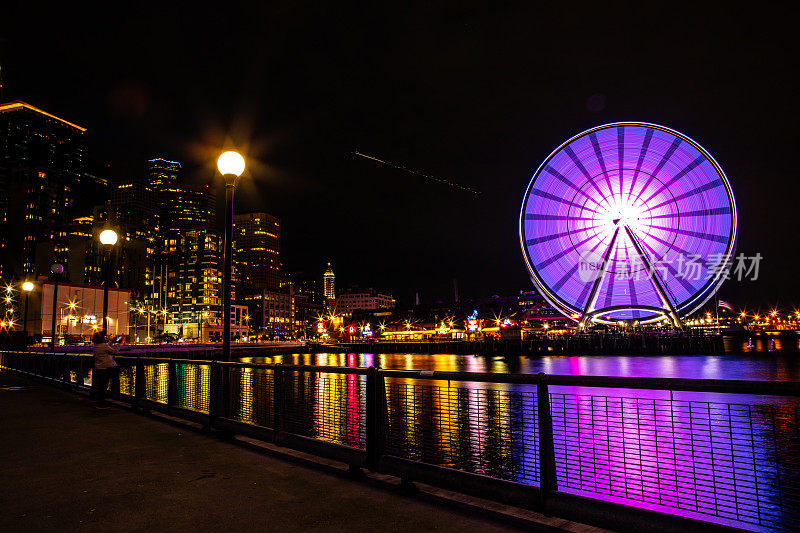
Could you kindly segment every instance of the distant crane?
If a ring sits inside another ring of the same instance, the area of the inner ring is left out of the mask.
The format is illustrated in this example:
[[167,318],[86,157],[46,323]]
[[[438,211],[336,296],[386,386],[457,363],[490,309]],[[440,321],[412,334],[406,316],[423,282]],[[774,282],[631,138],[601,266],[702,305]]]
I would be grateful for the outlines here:
[[398,163],[393,162],[380,159],[376,157],[365,154],[356,151],[352,154],[375,161],[383,165],[389,166],[403,171],[429,179],[449,186],[461,190],[477,195],[483,194],[478,190],[468,186],[459,184],[449,180],[439,178],[414,169],[410,169]]

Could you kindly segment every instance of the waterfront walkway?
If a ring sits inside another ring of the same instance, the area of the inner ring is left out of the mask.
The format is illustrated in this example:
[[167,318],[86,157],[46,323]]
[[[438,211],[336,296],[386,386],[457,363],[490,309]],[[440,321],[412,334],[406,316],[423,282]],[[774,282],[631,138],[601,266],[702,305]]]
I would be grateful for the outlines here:
[[421,531],[490,531],[515,530],[592,532],[601,530],[422,487],[423,491],[410,497],[397,490],[397,479],[372,475],[353,481],[339,464],[311,461],[309,456],[244,440],[227,441],[163,418],[139,415],[118,406],[98,411],[86,397],[0,372],[0,531],[35,530],[77,530],[90,529],[123,531],[196,530],[246,530]]

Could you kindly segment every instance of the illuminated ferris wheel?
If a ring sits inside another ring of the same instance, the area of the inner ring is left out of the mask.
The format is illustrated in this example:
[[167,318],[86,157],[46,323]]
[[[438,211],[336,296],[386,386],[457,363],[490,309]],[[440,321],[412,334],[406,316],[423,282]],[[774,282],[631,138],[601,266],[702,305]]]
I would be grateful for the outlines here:
[[735,200],[727,177],[712,156],[693,140],[676,131],[654,124],[628,122],[601,125],[571,138],[551,153],[534,173],[523,200],[519,226],[521,246],[532,279],[544,297],[561,312],[587,326],[590,322],[615,323],[623,320],[647,323],[667,319],[680,326],[680,319],[703,305],[717,291],[730,269],[736,238],[737,218]]

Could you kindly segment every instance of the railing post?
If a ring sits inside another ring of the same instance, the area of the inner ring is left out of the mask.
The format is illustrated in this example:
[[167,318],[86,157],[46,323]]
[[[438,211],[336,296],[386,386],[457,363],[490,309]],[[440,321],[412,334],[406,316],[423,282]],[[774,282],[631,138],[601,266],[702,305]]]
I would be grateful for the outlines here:
[[213,426],[215,419],[219,416],[220,398],[221,391],[219,386],[220,366],[217,361],[211,361],[210,365],[209,388],[209,430]]
[[112,375],[111,381],[111,395],[114,400],[119,401],[121,400],[120,390],[121,386],[121,368],[117,365],[116,370]]
[[71,389],[71,378],[72,356],[64,355],[61,360],[60,371],[60,375],[62,383],[62,388],[67,389]]
[[230,418],[230,406],[232,402],[231,393],[231,383],[230,385],[232,367],[227,367],[220,365],[220,386],[221,390],[220,397],[220,407],[219,414],[224,418]]
[[380,369],[375,367],[368,367],[366,377],[366,442],[367,464],[368,469],[374,472],[378,471],[380,459],[384,452],[386,431],[386,400],[384,376],[380,373]]
[[177,406],[177,364],[172,360],[168,362],[168,380],[167,403],[168,407]]
[[134,409],[137,410],[141,407],[141,401],[144,397],[145,385],[144,366],[141,357],[137,357],[135,362],[134,383],[134,397],[132,403]]
[[284,412],[285,408],[284,403],[284,376],[283,369],[280,367],[281,363],[279,363],[274,367],[273,374],[273,431],[276,436],[278,432],[282,431],[284,427]]
[[557,490],[555,457],[553,431],[552,416],[550,402],[549,389],[545,380],[546,374],[539,372],[537,386],[539,445],[540,500],[542,511],[546,511],[547,500],[550,493]]

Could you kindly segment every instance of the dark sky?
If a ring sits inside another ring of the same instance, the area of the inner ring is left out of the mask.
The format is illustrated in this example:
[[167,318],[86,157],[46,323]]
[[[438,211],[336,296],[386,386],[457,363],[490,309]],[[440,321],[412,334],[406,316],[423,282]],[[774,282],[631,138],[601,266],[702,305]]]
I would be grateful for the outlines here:
[[[423,301],[450,298],[454,276],[464,295],[507,294],[532,287],[523,263],[517,233],[519,208],[526,185],[540,161],[564,140],[594,125],[621,120],[638,120],[664,124],[697,139],[722,164],[732,183],[740,211],[739,252],[763,254],[759,282],[724,284],[721,297],[763,306],[800,304],[800,288],[796,281],[798,192],[798,110],[795,16],[764,4],[749,4],[753,10],[633,2],[611,9],[604,3],[551,5],[528,1],[522,9],[508,2],[395,3],[396,7],[291,1],[276,3],[211,3],[208,7],[135,4],[137,8],[82,11],[69,2],[47,9],[32,3],[4,9],[0,30],[6,99],[20,98],[89,128],[90,157],[96,169],[111,163],[114,176],[141,172],[144,159],[157,155],[182,160],[192,180],[214,180],[214,159],[224,145],[244,150],[251,168],[236,199],[238,211],[263,209],[283,219],[283,260],[288,269],[320,273],[331,259],[340,282],[386,287],[407,303],[418,290]],[[356,149],[483,190],[478,196],[352,156]]]

